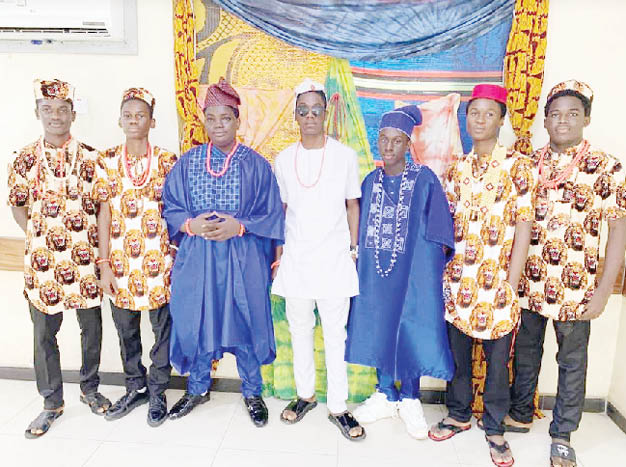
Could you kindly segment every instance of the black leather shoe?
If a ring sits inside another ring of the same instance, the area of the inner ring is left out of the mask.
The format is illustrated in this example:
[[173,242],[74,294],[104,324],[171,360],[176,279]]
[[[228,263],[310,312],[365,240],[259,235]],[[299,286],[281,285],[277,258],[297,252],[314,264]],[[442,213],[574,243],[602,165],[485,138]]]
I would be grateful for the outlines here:
[[147,419],[147,423],[152,427],[156,427],[160,425],[164,422],[168,415],[166,398],[165,394],[161,393],[159,394],[150,395],[149,400],[149,405]]
[[268,421],[268,410],[266,405],[261,396],[253,396],[249,398],[244,398],[244,402],[245,404],[251,419],[255,426],[262,427],[266,425]]
[[118,419],[123,417],[130,413],[133,409],[143,404],[147,403],[149,398],[148,391],[140,392],[135,390],[128,392],[124,395],[109,408],[105,414],[105,419],[110,421]]
[[186,392],[181,398],[172,408],[169,413],[169,419],[177,419],[182,417],[186,415],[192,411],[196,406],[204,403],[210,400],[210,393],[208,392],[204,395],[194,395]]

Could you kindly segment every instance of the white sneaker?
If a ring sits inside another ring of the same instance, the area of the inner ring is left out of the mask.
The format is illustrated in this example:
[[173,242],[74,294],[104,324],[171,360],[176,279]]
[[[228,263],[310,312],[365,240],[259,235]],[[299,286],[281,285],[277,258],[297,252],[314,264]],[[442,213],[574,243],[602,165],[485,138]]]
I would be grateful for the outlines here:
[[403,399],[398,404],[398,413],[400,417],[404,422],[409,435],[416,439],[426,439],[428,435],[428,426],[425,419],[422,406],[419,399]]
[[391,417],[397,417],[397,402],[393,402],[388,400],[385,394],[377,391],[370,396],[364,403],[357,407],[353,414],[360,423],[372,423],[381,419]]

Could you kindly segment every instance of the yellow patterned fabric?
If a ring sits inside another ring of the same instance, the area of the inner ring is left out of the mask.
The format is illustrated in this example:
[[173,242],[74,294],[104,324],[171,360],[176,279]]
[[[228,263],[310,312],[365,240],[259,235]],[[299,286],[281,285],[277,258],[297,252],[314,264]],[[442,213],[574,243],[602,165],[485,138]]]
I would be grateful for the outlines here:
[[513,149],[527,155],[532,153],[531,134],[530,129],[537,112],[543,79],[547,35],[549,0],[516,0],[515,13],[504,59],[505,77],[505,83],[508,93],[507,105],[510,115],[510,120],[517,138]]
[[177,108],[181,122],[179,135],[181,154],[188,150],[192,147],[207,142],[207,136],[201,118],[201,112],[197,102],[198,88],[198,72],[196,64],[194,8],[191,0],[174,0],[175,72],[175,87]]
[[238,137],[271,162],[280,151],[298,140],[299,133],[293,112],[293,89],[306,77],[324,83],[328,72],[330,58],[291,46],[254,28],[236,17],[217,7],[209,0],[194,0],[195,24],[197,35],[196,59],[199,83],[203,95],[205,86],[216,81],[222,76],[236,89],[242,99],[240,110],[242,122]]

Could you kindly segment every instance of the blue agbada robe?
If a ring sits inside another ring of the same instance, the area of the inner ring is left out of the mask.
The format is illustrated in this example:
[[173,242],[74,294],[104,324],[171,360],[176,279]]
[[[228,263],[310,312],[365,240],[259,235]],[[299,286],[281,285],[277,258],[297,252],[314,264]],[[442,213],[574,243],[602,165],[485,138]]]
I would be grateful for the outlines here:
[[[446,197],[435,174],[428,167],[406,162],[410,165],[406,186],[400,188],[405,193],[403,207],[408,216],[402,216],[399,228],[395,224],[397,203],[383,189],[378,180],[382,169],[378,168],[369,174],[362,183],[361,213],[359,231],[359,255],[357,267],[361,293],[353,299],[347,330],[346,361],[376,368],[400,381],[417,379],[422,376],[430,376],[450,381],[454,373],[454,364],[449,345],[444,315],[442,277],[446,263],[453,256],[454,248],[453,224]],[[377,273],[375,264],[374,235],[377,189],[382,191],[384,206],[382,222],[392,226],[380,229],[379,242],[384,247],[379,252],[380,265],[384,271],[390,264],[394,234],[398,228],[402,250],[397,256],[397,262],[388,277],[383,278]],[[443,246],[449,247],[448,254],[444,253]]]
[[[197,358],[220,359],[225,351],[236,353],[238,348],[246,348],[254,353],[260,365],[271,363],[276,355],[269,294],[270,266],[274,256],[274,246],[284,243],[284,213],[277,183],[269,163],[261,156],[250,148],[240,144],[232,159],[231,166],[223,178],[212,177],[205,169],[207,145],[195,147],[181,157],[166,178],[163,193],[163,216],[167,223],[171,240],[178,243],[179,249],[172,269],[170,311],[173,323],[170,348],[170,363],[182,374],[188,372]],[[232,215],[246,227],[245,235],[224,241],[209,241],[197,236],[189,236],[178,230],[187,219],[212,210]],[[219,160],[223,162],[226,156],[214,147],[211,162]]]

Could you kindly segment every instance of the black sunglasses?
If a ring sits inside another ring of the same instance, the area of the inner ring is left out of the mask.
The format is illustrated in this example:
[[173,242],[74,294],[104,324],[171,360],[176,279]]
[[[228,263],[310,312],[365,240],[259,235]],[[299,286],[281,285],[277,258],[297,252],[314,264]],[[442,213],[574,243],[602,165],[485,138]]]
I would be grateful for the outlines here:
[[320,105],[316,105],[310,108],[305,105],[300,105],[296,107],[296,112],[298,116],[303,117],[307,116],[311,112],[315,118],[319,117],[325,110],[324,106]]

